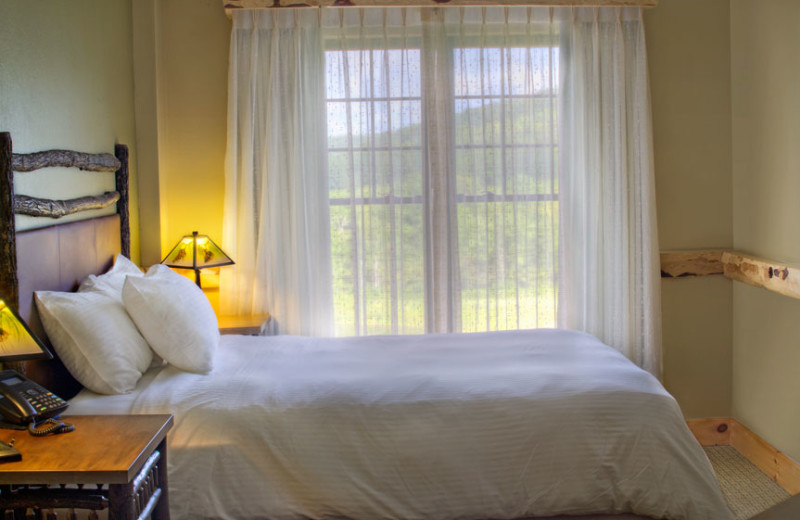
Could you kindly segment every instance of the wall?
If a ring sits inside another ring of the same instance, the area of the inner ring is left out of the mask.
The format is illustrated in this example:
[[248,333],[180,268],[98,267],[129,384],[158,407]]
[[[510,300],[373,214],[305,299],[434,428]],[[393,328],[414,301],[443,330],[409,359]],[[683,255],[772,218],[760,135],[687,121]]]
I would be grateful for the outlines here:
[[[662,0],[658,8],[645,11],[652,90],[659,231],[662,250],[733,246],[731,217],[730,65],[729,0]],[[196,229],[220,240],[222,223],[228,37],[231,25],[217,0],[162,0],[156,3],[154,19],[135,26],[135,51],[145,52],[148,40],[139,36],[152,32],[148,42],[155,41],[157,100],[150,100],[152,113],[158,113],[158,151],[142,148],[141,155],[158,155],[160,201],[161,235],[142,236],[143,249],[160,250],[162,255],[184,234]],[[726,416],[730,414],[732,283],[718,276],[693,280],[668,280],[663,283],[664,343],[664,381],[688,417]],[[161,260],[155,254],[142,258],[144,265]],[[137,68],[137,114],[140,94]]]
[[[659,240],[661,250],[717,248],[729,248],[733,245],[732,213],[729,0],[661,0],[658,7],[645,11],[652,102]],[[730,415],[732,353],[731,344],[732,283],[720,276],[662,281],[663,345],[664,386],[676,397],[687,418]]]
[[[222,237],[222,224],[227,101],[227,64],[231,22],[227,18],[219,0],[141,0],[141,6],[137,0],[135,21],[134,52],[143,59],[137,63],[137,124],[143,155],[155,162],[158,174],[149,178],[143,188],[153,194],[147,203],[147,217],[161,225],[150,234],[142,236],[142,264],[149,265],[159,262],[181,237],[195,230],[208,235],[218,243]],[[157,140],[152,137],[154,132],[158,133]]]
[[[731,0],[733,146],[734,246],[738,250],[792,264],[800,264],[800,241],[796,236],[800,213],[800,104],[798,89],[800,82],[800,4],[794,0]],[[732,407],[734,416],[752,430],[796,460],[800,460],[800,408],[797,404],[800,387],[800,301],[735,282],[733,293],[733,382]]]
[[[130,0],[36,0],[3,0],[0,4],[0,18],[3,27],[0,33],[0,131],[11,131],[15,153],[26,153],[55,148],[73,149],[88,152],[113,152],[115,143],[128,144],[131,154],[131,251],[135,260],[139,255],[138,202],[135,131],[134,127]],[[70,169],[50,169],[16,175],[15,192],[27,195],[62,199],[95,194],[114,189],[114,175],[83,172]],[[18,230],[52,224],[50,219],[17,217]],[[115,212],[113,207],[70,217],[63,220]]]

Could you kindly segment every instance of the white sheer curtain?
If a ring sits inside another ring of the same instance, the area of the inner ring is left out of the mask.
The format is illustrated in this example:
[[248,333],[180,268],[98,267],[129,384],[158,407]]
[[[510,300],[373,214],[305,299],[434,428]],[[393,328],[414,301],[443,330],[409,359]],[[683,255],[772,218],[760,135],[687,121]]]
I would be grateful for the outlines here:
[[470,331],[555,326],[557,265],[557,144],[558,40],[548,8],[499,8],[403,9],[327,11],[324,16],[328,70],[328,121],[334,287],[337,333],[359,334]]
[[380,334],[489,330],[563,326],[591,332],[655,373],[659,373],[659,295],[648,92],[643,27],[638,8],[489,7],[485,8],[423,8],[236,11],[231,52],[228,159],[224,243],[238,263],[229,286],[223,278],[223,306],[234,312],[270,311],[288,333]]
[[565,13],[561,29],[562,83],[561,87],[560,224],[561,269],[559,303],[559,324],[564,327],[586,331],[615,347],[640,366],[659,376],[661,368],[660,331],[660,280],[656,223],[649,94],[644,29],[640,8],[598,9],[580,8]]
[[332,333],[332,318],[327,173],[325,142],[324,57],[318,16],[315,10],[235,11],[230,53],[229,82],[228,137],[223,240],[225,249],[237,264],[222,271],[220,303],[223,313],[242,314],[269,312],[272,316],[273,332],[309,335],[328,335]]

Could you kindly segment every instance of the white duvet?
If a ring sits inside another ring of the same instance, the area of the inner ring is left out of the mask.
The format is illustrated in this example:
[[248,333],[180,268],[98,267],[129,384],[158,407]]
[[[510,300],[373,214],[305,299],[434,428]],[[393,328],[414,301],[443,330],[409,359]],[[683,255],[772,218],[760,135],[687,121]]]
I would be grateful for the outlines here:
[[[285,336],[267,337],[224,336],[211,375],[196,375],[166,367],[120,409],[119,413],[173,413],[176,423],[169,436],[170,507],[173,520],[339,518],[363,520],[400,519],[503,519],[553,515],[628,512],[657,518],[726,520],[730,517],[705,454],[687,429],[677,404],[656,379],[592,336],[559,329],[499,333],[322,339]],[[85,393],[75,400],[71,413],[90,413],[92,400]]]

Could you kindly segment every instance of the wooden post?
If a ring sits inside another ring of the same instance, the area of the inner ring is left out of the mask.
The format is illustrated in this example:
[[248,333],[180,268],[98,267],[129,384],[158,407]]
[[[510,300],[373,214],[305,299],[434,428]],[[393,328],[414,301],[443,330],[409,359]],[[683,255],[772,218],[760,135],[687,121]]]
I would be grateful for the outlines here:
[[153,520],[169,520],[169,506],[168,485],[167,462],[167,443],[166,438],[161,443],[157,449],[160,453],[160,459],[158,462],[156,473],[157,481],[157,486],[163,491],[156,505],[153,515]]
[[16,310],[19,310],[16,252],[15,221],[13,212],[14,192],[14,177],[12,165],[13,158],[11,134],[3,131],[0,135],[0,293],[7,299],[6,303]]
[[115,155],[120,162],[120,168],[115,172],[116,190],[120,195],[120,199],[117,203],[117,212],[120,218],[121,253],[130,259],[130,234],[129,211],[129,151],[127,145],[117,144],[115,147]]

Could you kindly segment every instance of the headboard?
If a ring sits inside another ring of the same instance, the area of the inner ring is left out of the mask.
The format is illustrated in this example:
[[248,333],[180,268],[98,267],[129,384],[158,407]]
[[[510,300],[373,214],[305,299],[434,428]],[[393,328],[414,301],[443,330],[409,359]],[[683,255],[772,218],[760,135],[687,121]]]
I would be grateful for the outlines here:
[[[33,293],[38,290],[73,291],[87,275],[104,273],[112,264],[114,256],[119,253],[129,256],[130,240],[128,214],[128,148],[124,145],[116,145],[114,154],[91,154],[61,150],[54,150],[30,154],[13,154],[11,134],[0,132],[0,245],[0,292],[6,296],[9,304],[14,305],[36,334],[49,344],[35,308]],[[55,166],[79,168],[86,171],[115,173],[116,191],[100,195],[67,200],[40,199],[14,193],[14,172],[27,172],[42,168]],[[28,376],[64,398],[73,397],[81,388],[57,358],[51,360],[25,362],[22,368]],[[16,233],[14,215],[19,214],[56,218],[81,211],[106,207],[117,202],[117,214],[72,222]]]

